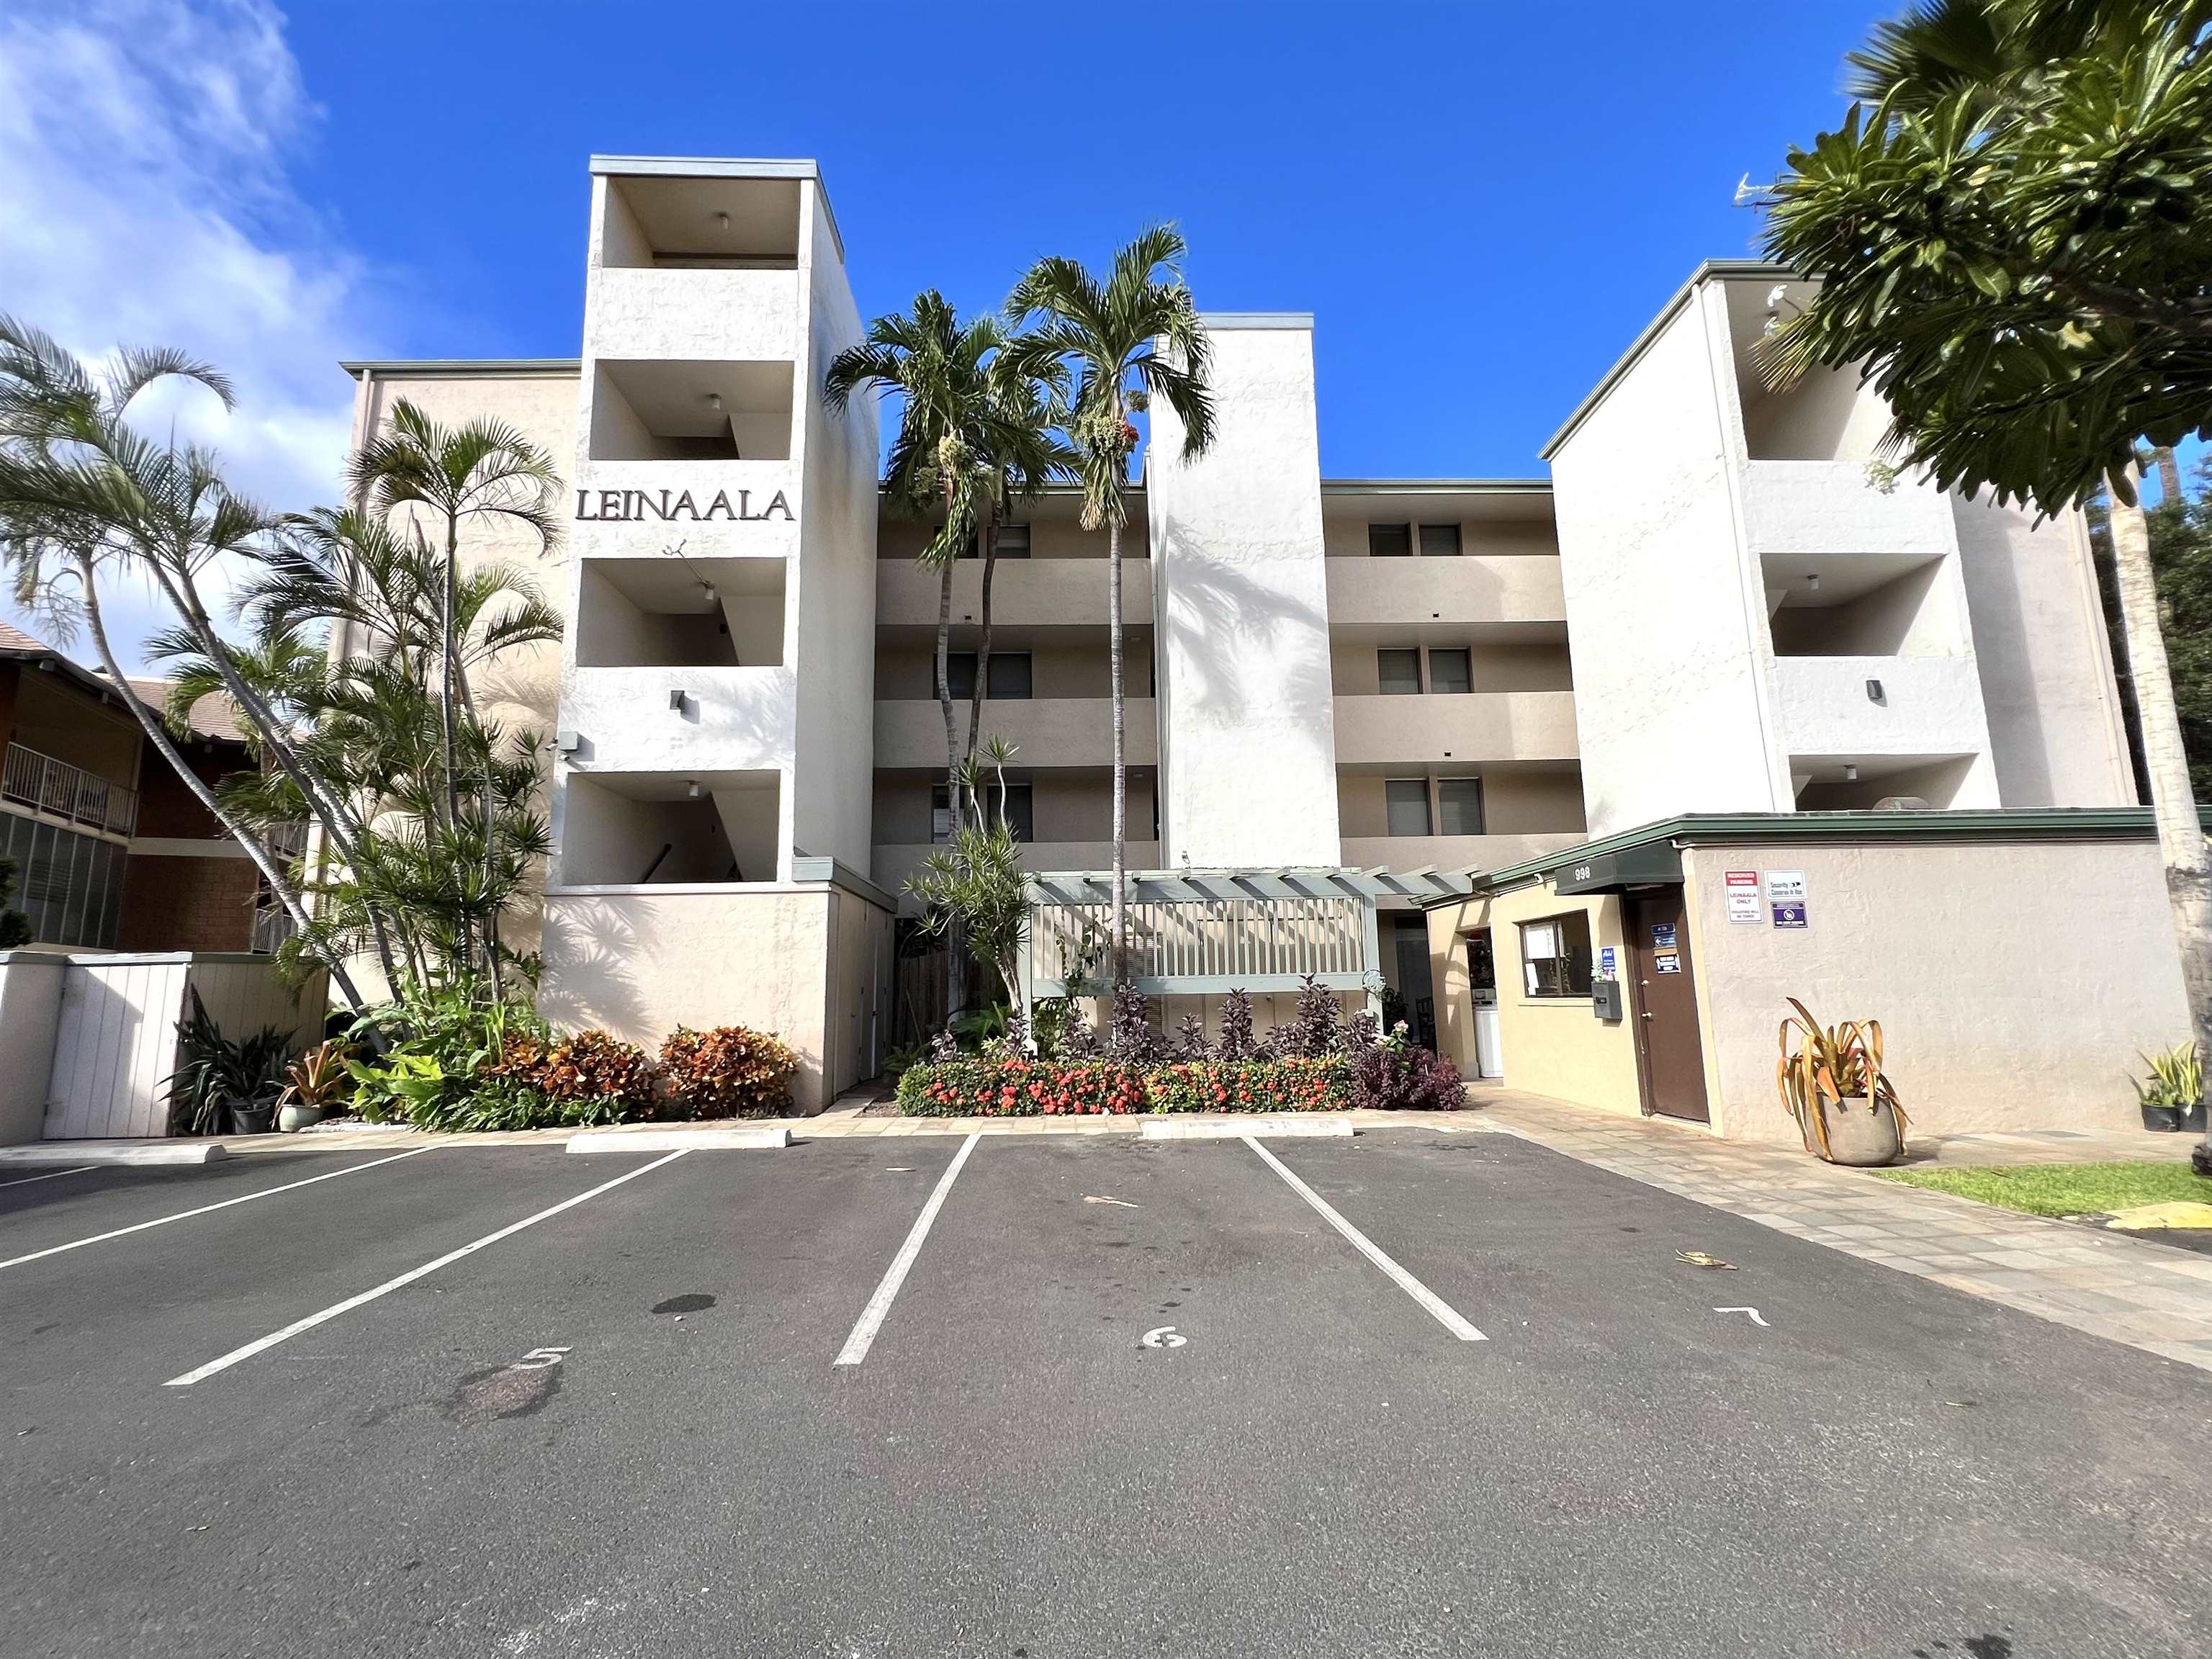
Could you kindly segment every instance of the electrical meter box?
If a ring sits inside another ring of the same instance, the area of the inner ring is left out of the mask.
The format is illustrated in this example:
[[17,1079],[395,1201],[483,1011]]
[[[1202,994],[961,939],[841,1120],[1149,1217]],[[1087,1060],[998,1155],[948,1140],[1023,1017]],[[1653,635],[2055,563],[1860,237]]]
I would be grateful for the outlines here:
[[1614,980],[1594,979],[1591,987],[1594,1015],[1600,1020],[1620,1022],[1624,1017],[1624,988],[1620,981]]

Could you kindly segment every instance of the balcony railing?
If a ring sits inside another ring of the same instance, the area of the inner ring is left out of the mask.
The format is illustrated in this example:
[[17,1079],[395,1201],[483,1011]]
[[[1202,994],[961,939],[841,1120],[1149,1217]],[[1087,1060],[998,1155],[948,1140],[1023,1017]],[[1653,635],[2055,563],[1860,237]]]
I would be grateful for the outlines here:
[[9,744],[0,774],[0,799],[27,805],[44,812],[109,833],[127,836],[135,830],[137,808],[137,791],[19,744]]

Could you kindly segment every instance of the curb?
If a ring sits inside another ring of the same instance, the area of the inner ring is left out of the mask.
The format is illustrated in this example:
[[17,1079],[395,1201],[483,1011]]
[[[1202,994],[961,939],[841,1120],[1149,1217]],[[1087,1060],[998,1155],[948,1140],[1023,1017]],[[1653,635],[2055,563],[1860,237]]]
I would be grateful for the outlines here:
[[58,1165],[161,1166],[199,1165],[228,1158],[227,1150],[220,1142],[181,1142],[151,1141],[122,1144],[51,1142],[0,1148],[0,1167]]
[[617,1128],[578,1133],[565,1142],[565,1150],[571,1154],[603,1152],[668,1152],[693,1150],[780,1149],[790,1146],[790,1131],[786,1126],[766,1127],[631,1130]]
[[1141,1126],[1140,1139],[1148,1141],[1237,1139],[1246,1138],[1350,1138],[1356,1133],[1350,1121],[1340,1118],[1316,1119],[1272,1119],[1255,1121],[1146,1121]]

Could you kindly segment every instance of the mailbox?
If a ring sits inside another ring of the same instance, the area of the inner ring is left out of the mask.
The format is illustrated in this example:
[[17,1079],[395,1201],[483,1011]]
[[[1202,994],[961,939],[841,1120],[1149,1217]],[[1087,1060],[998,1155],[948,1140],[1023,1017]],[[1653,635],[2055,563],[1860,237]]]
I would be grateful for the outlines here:
[[1591,985],[1593,1011],[1596,1018],[1607,1021],[1620,1021],[1623,1018],[1623,986],[1618,980],[1594,979]]

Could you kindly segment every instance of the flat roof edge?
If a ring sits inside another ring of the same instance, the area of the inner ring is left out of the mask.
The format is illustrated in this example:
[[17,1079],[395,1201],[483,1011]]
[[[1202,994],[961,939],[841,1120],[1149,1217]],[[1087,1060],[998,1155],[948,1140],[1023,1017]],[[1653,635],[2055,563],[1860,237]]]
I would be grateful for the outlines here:
[[441,378],[511,378],[580,374],[580,359],[573,357],[562,359],[438,359],[419,360],[340,360],[339,366],[349,376]]
[[1789,266],[1762,260],[1708,260],[1701,263],[1633,340],[1628,348],[1578,404],[1539,452],[1539,459],[1549,461],[1556,452],[1574,433],[1649,349],[1665,327],[1686,304],[1693,293],[1708,280],[1733,278],[1796,279],[1800,274]]
[[1399,478],[1380,477],[1322,478],[1319,484],[1322,494],[1354,495],[1408,495],[1416,494],[1551,495],[1553,486],[1549,478],[1416,477]]
[[1313,330],[1316,316],[1310,312],[1224,312],[1199,313],[1199,320],[1207,330]]
[[589,158],[588,171],[594,175],[616,176],[820,179],[819,162],[811,158],[744,158],[612,155],[593,154]]

